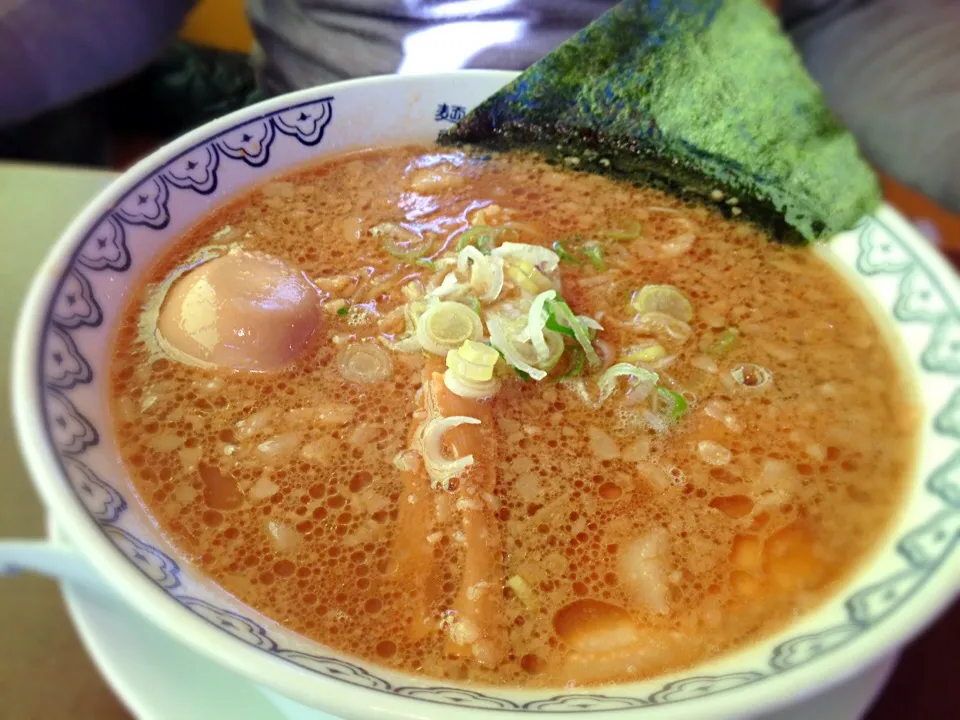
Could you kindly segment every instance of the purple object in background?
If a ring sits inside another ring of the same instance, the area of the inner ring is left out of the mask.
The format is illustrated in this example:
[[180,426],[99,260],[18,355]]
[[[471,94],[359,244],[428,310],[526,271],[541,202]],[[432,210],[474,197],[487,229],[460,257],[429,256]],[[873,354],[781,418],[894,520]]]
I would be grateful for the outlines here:
[[194,0],[0,0],[0,128],[64,105],[129,76],[151,61],[176,34]]

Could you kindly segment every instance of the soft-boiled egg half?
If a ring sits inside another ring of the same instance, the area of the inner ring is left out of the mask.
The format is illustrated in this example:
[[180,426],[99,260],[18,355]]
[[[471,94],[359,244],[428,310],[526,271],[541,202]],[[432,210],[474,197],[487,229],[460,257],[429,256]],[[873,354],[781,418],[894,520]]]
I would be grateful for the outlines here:
[[306,349],[321,327],[321,300],[318,290],[303,272],[270,255],[235,248],[200,262],[173,280],[155,311],[156,339],[162,351],[173,359],[194,365],[256,371],[273,370],[293,361]]

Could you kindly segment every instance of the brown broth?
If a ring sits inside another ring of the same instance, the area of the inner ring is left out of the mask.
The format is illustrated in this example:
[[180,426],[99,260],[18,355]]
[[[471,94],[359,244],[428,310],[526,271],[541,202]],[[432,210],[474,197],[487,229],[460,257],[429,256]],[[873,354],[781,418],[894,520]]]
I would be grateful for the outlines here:
[[[700,662],[773,632],[830,596],[884,534],[898,508],[912,465],[916,424],[911,396],[880,330],[856,294],[814,251],[772,245],[761,232],[657,192],[552,168],[524,155],[467,160],[438,186],[418,185],[415,164],[430,164],[430,148],[404,147],[343,156],[254,189],[210,213],[158,263],[125,312],[114,346],[111,382],[117,442],[141,499],[178,552],[236,597],[289,628],[349,654],[430,677],[528,687],[633,680]],[[451,654],[440,625],[458,592],[464,557],[461,510],[473,475],[428,499],[441,509],[421,531],[430,536],[436,565],[430,576],[429,627],[417,640],[408,635],[419,589],[394,559],[398,514],[412,498],[403,489],[393,458],[406,447],[422,381],[423,356],[393,354],[393,377],[373,386],[348,383],[337,372],[336,355],[346,343],[396,330],[389,312],[406,302],[399,287],[432,271],[394,259],[365,230],[382,221],[406,221],[449,246],[471,212],[489,202],[514,212],[522,242],[545,244],[567,237],[571,248],[633,217],[643,225],[641,238],[602,241],[607,270],[562,262],[563,293],[575,311],[600,319],[602,348],[614,353],[639,341],[630,294],[647,283],[672,284],[684,292],[695,309],[690,340],[663,344],[676,359],[664,372],[691,402],[686,414],[662,433],[645,426],[618,393],[599,409],[588,408],[568,384],[508,379],[491,404],[496,424],[495,492],[483,499],[498,520],[503,576],[488,579],[493,592],[501,594],[508,655],[494,668]],[[155,288],[194,253],[212,244],[237,243],[281,258],[317,279],[329,311],[349,300],[346,316],[331,311],[314,351],[282,370],[267,374],[202,370],[159,357],[140,329],[142,310]],[[640,648],[585,649],[592,622],[615,628],[621,621],[636,629]],[[641,538],[658,547],[638,589],[623,579],[626,548]],[[757,391],[731,382],[730,370],[743,363],[758,363],[772,372],[773,383]],[[530,592],[527,602],[504,582],[517,575]],[[740,332],[728,349],[723,338],[728,326]]]

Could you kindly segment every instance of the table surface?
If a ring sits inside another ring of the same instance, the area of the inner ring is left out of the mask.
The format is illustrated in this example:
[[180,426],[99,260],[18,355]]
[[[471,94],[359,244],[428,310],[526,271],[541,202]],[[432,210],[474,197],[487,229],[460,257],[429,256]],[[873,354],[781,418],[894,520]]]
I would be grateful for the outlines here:
[[[0,268],[0,349],[0,418],[0,456],[5,462],[5,477],[0,486],[0,537],[41,537],[44,531],[43,509],[32,488],[15,445],[9,413],[9,350],[17,313],[29,280],[48,247],[80,208],[114,176],[109,173],[69,168],[0,164],[0,237],[6,249]],[[118,719],[130,717],[102,680],[83,649],[67,617],[56,584],[47,579],[24,575],[0,580],[0,616],[3,620],[3,649],[0,660],[0,716],[10,720],[77,718]],[[955,643],[960,637],[960,603],[906,649],[898,669],[866,720],[934,719],[951,717],[960,705],[960,686],[954,678]],[[947,249],[960,248],[960,238],[944,237]],[[954,227],[947,228],[940,228],[951,235]]]
[[[0,265],[0,452],[5,472],[0,487],[0,537],[38,537],[44,534],[44,512],[26,473],[14,441],[9,408],[9,353],[17,314],[29,282],[47,249],[76,213],[115,175],[111,173],[62,168],[0,164],[0,239],[5,253]],[[9,720],[57,720],[69,718],[107,720],[128,719],[128,713],[108,689],[87,656],[67,616],[56,583],[27,574],[11,578],[0,578],[0,617],[3,623],[3,649],[0,653],[0,716]]]

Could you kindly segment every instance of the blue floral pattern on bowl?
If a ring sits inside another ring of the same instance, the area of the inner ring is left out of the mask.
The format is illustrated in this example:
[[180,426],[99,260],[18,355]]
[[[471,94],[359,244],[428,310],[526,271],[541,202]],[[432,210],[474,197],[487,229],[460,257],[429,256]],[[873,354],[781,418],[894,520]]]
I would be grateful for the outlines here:
[[[305,148],[319,144],[334,117],[334,98],[326,98],[288,107],[241,124],[199,144],[164,165],[128,193],[86,234],[63,273],[49,307],[37,376],[42,391],[48,439],[78,500],[119,551],[156,585],[187,610],[244,643],[300,667],[338,681],[380,692],[456,707],[541,713],[608,712],[656,707],[717,694],[786,673],[850,643],[887,618],[931,577],[955,550],[960,533],[960,389],[955,389],[935,418],[933,432],[953,443],[956,451],[926,481],[926,490],[938,505],[925,520],[898,538],[897,549],[903,562],[897,571],[845,599],[846,620],[819,632],[795,636],[774,648],[765,665],[748,671],[686,677],[666,683],[660,689],[641,697],[622,696],[613,692],[567,693],[526,702],[500,695],[496,691],[442,686],[402,686],[350,661],[289,648],[264,623],[190,594],[181,581],[181,568],[173,558],[119,525],[129,503],[113,483],[97,475],[83,459],[103,436],[83,412],[83,390],[94,382],[94,372],[73,338],[78,330],[100,328],[104,318],[90,279],[95,273],[129,271],[136,248],[127,246],[130,229],[137,226],[160,230],[170,224],[171,200],[180,193],[212,194],[218,187],[218,172],[230,162],[261,168],[271,162],[271,149],[279,137],[293,138]],[[857,270],[865,277],[886,277],[900,284],[893,312],[900,322],[930,327],[930,337],[922,356],[925,371],[960,377],[960,313],[934,272],[881,218],[871,218],[860,225]],[[450,122],[453,104],[439,106],[434,119]]]

